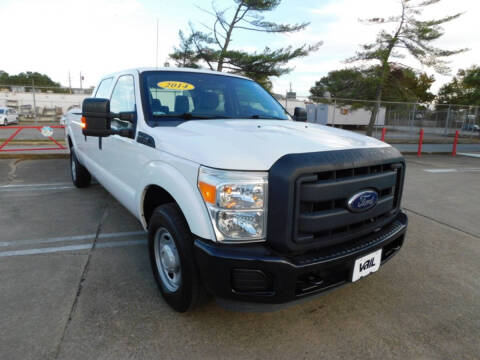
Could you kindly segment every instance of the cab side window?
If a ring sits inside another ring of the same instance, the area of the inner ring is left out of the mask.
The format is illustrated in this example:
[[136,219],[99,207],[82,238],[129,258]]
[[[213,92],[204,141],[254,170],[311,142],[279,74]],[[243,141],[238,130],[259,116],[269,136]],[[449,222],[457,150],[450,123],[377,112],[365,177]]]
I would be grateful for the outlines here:
[[[116,84],[111,97],[110,102],[110,111],[114,113],[127,112],[136,112],[135,93],[134,83],[134,79],[132,75],[124,75],[119,77]],[[118,119],[112,119],[112,128],[116,128],[116,129],[129,127],[129,128],[133,127],[133,124],[127,121],[122,121]]]
[[111,85],[113,78],[108,78],[103,80],[102,80],[96,92],[95,97],[98,98],[109,98],[110,93]]

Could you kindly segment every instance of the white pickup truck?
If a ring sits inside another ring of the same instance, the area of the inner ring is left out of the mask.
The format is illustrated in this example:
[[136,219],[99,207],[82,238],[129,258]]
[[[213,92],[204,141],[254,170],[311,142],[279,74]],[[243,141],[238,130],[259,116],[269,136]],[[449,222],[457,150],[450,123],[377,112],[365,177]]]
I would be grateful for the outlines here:
[[73,183],[78,187],[88,187],[92,175],[140,221],[149,234],[149,251],[154,276],[167,303],[180,312],[193,308],[204,295],[212,295],[223,306],[241,308],[272,308],[306,298],[357,280],[377,270],[402,247],[408,220],[400,207],[406,163],[400,153],[389,145],[375,139],[334,128],[305,122],[305,110],[295,109],[295,121],[267,91],[250,79],[235,75],[199,70],[166,68],[162,69],[133,69],[105,76],[94,90],[93,97],[84,100],[81,114],[70,114],[66,120],[66,136],[71,152],[71,171]]

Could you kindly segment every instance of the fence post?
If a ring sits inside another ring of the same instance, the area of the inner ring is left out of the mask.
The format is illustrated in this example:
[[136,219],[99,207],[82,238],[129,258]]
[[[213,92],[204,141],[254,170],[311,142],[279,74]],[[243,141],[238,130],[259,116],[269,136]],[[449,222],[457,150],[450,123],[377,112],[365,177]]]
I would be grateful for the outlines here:
[[459,130],[456,130],[454,140],[452,152],[452,156],[456,156],[457,151],[457,147],[459,134]]
[[414,103],[413,106],[410,122],[410,132],[413,133],[415,128],[414,124],[416,109],[416,103]]
[[386,129],[387,131],[386,127],[384,127],[382,128],[382,132],[381,141],[385,142],[383,141],[385,141]]
[[[333,117],[332,118],[332,127],[335,127],[335,122],[336,106],[336,99],[334,99]],[[328,120],[327,121],[328,123]]]
[[34,79],[32,79],[32,89],[33,103],[34,113],[34,117],[35,125],[37,122],[37,114],[36,105],[35,92],[35,88]]
[[451,105],[450,104],[447,110],[447,118],[446,118],[444,134],[446,137],[448,134],[448,128],[450,120]]
[[[478,106],[475,106],[474,118],[472,122],[472,127],[471,136],[469,137],[473,138],[474,132],[474,126],[476,125],[478,117]],[[479,124],[480,126],[480,123]]]
[[420,157],[421,155],[422,150],[422,146],[424,134],[424,130],[423,127],[420,131],[419,141],[418,146],[417,156]]

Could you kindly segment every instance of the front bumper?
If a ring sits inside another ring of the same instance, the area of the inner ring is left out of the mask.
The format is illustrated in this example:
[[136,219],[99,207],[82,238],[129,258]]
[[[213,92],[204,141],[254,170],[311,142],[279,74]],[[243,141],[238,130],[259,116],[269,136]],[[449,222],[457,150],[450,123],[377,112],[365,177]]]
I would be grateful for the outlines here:
[[400,211],[394,221],[379,231],[344,244],[296,255],[289,255],[281,254],[268,247],[268,243],[251,245],[226,245],[216,244],[208,240],[196,239],[194,244],[196,260],[203,283],[207,291],[219,299],[221,303],[236,303],[240,302],[260,304],[285,304],[324,292],[347,283],[351,281],[355,259],[382,248],[382,265],[397,253],[403,244],[407,226],[407,216]]

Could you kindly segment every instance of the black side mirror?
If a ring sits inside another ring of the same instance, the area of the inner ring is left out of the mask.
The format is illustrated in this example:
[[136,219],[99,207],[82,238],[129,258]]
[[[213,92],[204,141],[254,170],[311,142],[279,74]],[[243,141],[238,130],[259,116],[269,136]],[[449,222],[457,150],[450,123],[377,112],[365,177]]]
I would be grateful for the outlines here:
[[294,112],[294,117],[293,117],[295,121],[306,122],[307,120],[307,114],[306,109],[299,107],[295,107]]
[[85,136],[106,137],[115,133],[111,129],[110,101],[108,99],[94,98],[87,98],[83,101],[82,108],[82,132]]

